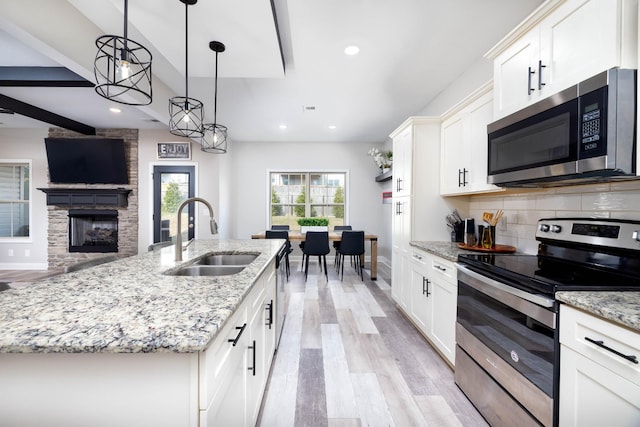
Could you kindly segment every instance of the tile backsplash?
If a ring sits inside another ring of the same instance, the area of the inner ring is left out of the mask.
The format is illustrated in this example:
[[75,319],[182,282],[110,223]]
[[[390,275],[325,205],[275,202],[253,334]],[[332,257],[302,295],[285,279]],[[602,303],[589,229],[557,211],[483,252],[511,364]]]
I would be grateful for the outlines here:
[[469,215],[476,219],[477,224],[481,223],[482,213],[486,211],[495,213],[498,209],[504,209],[504,215],[496,230],[496,243],[515,246],[519,252],[533,254],[537,252],[537,242],[535,238],[535,229],[538,219],[550,217],[580,217],[629,219],[640,220],[640,180],[543,189],[510,189],[505,192],[470,196]]

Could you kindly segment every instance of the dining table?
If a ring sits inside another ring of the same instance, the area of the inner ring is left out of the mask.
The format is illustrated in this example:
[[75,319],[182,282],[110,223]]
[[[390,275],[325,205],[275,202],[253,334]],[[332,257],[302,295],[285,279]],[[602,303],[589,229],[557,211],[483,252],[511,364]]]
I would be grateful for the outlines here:
[[[371,280],[377,280],[377,243],[378,239],[377,235],[372,234],[365,232],[365,241],[370,241],[370,274]],[[291,230],[288,232],[289,240],[295,241],[305,241],[306,238],[305,234],[295,230]],[[341,241],[342,237],[341,231],[328,231],[329,241]],[[264,231],[259,233],[250,235],[252,239],[264,239],[266,234]]]

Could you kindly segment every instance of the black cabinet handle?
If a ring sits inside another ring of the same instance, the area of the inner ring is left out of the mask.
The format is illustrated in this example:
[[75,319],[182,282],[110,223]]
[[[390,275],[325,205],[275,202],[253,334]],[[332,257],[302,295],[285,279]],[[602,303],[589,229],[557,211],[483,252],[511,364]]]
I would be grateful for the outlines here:
[[634,355],[626,355],[615,350],[605,345],[603,341],[601,340],[595,340],[585,336],[585,340],[589,341],[597,346],[615,354],[635,364],[639,364],[637,357]]
[[543,65],[541,60],[539,60],[538,63],[538,90],[542,90],[542,87],[546,85],[546,83],[543,83],[542,80],[542,69],[547,67],[545,66],[547,65]]
[[528,95],[531,95],[532,92],[536,90],[535,89],[531,87],[531,85],[532,75],[535,74],[535,70],[531,70],[533,69],[530,67],[528,67]]
[[247,368],[249,369],[248,370],[252,371],[252,375],[255,376],[256,374],[256,342],[257,341],[253,340],[253,345],[248,348],[251,349],[253,353],[252,362],[252,366]]
[[272,301],[268,304],[267,305],[266,309],[268,313],[268,318],[266,324],[269,328],[270,329],[272,328],[273,320],[273,300],[270,300]]
[[423,277],[423,295],[426,295],[427,299],[430,294],[429,289],[429,284],[430,282],[428,278]]
[[234,347],[235,346],[236,346],[242,334],[245,329],[247,324],[245,323],[240,327],[236,327],[236,330],[239,330],[238,335],[234,338],[236,339],[228,339],[228,342],[232,342]]
[[403,180],[401,178],[397,178],[397,182],[396,189],[397,192],[401,191],[403,189],[401,185],[401,184]]
[[467,178],[467,174],[469,171],[464,168],[458,170],[458,187],[465,187],[468,183]]

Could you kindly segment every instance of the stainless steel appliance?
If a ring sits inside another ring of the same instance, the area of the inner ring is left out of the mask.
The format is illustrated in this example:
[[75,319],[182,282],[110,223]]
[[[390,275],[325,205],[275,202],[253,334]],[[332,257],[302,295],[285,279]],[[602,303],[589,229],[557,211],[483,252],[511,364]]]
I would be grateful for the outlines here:
[[558,303],[555,299],[555,292],[581,290],[640,290],[640,221],[579,218],[553,219],[540,219],[535,236],[539,242],[538,255],[480,254],[460,254],[458,261],[458,300],[456,334],[457,343],[455,381],[492,426],[557,426],[560,347],[558,335]]
[[276,284],[276,295],[275,308],[276,314],[275,318],[276,338],[276,351],[278,349],[286,315],[285,313],[286,309],[285,304],[285,285],[288,280],[286,261],[286,257],[288,254],[288,245],[284,244],[281,248],[276,258],[277,279]]
[[488,125],[488,182],[499,186],[516,187],[534,187],[572,184],[611,179],[628,179],[636,176],[636,70],[624,69],[611,69],[502,119]]

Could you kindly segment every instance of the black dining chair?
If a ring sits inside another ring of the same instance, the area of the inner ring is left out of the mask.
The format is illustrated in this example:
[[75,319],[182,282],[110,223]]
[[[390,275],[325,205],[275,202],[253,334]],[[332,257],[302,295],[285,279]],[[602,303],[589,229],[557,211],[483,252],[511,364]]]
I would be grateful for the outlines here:
[[318,256],[318,260],[321,272],[324,264],[324,271],[326,279],[328,280],[328,275],[326,265],[326,255],[330,253],[328,231],[307,231],[305,238],[305,244],[303,249],[303,253],[305,260],[304,273],[305,271],[305,282],[308,274],[308,265],[310,256]]
[[341,265],[341,280],[343,279],[344,273],[344,256],[351,256],[354,261],[356,271],[364,281],[363,274],[362,256],[365,254],[365,238],[364,231],[343,231],[342,235],[342,239],[339,251],[339,261],[338,265]]
[[265,239],[282,239],[286,240],[285,247],[285,265],[287,280],[289,277],[290,271],[289,258],[289,254],[292,250],[288,235],[288,231],[284,230],[265,230]]
[[[339,259],[338,255],[341,241],[334,241],[332,242],[335,253],[334,262],[334,266],[337,266],[338,259]],[[352,226],[350,225],[336,225],[332,230],[337,231],[352,230]]]

